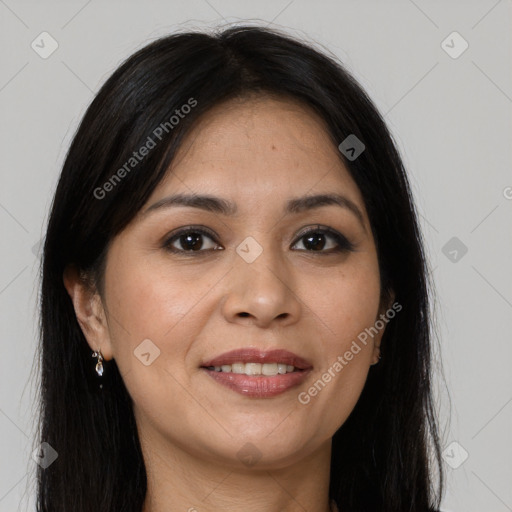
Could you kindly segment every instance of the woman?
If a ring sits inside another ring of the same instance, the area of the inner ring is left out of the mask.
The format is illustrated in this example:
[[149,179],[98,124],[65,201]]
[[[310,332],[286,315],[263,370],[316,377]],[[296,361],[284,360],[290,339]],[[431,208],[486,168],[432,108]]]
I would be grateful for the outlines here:
[[431,391],[431,347],[427,270],[417,219],[403,165],[385,124],[366,94],[342,66],[309,46],[266,28],[237,27],[216,34],[184,33],[159,39],[133,55],[106,81],[87,111],[70,147],[54,198],[46,236],[42,277],[42,348],[41,439],[59,454],[54,463],[38,472],[38,511],[266,511],[431,511],[439,507],[443,481],[437,425]]

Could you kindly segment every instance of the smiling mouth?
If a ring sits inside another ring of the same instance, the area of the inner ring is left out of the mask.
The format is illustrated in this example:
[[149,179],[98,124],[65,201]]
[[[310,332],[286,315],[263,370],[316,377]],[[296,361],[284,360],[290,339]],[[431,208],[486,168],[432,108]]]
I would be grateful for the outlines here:
[[277,349],[267,351],[256,349],[252,347],[246,347],[227,352],[212,359],[201,362],[200,369],[215,382],[245,397],[260,399],[265,398],[271,398],[286,392],[300,385],[307,379],[313,368],[312,364],[305,359],[287,350]]
[[244,374],[250,376],[271,376],[284,375],[288,373],[303,371],[296,367],[285,363],[263,363],[251,362],[245,363],[241,362],[237,362],[232,364],[227,364],[219,366],[213,366],[203,367],[209,370],[217,372],[237,374]]

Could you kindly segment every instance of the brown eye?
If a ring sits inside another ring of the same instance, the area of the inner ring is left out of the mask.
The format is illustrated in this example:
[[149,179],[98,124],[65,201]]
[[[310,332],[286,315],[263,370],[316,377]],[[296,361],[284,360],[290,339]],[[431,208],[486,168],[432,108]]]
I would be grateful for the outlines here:
[[219,248],[218,244],[216,243],[212,234],[203,229],[187,227],[179,231],[166,240],[164,247],[167,251],[178,253],[187,253],[211,251]]
[[312,252],[328,253],[350,251],[354,250],[354,245],[350,242],[341,234],[330,228],[324,228],[319,226],[316,228],[308,231],[302,234],[301,235],[298,241],[302,241],[303,246],[305,251]]

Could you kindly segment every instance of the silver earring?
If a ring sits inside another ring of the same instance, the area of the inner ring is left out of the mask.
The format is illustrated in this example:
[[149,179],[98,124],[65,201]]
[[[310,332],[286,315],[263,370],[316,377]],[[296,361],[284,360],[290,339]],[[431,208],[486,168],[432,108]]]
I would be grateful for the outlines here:
[[103,356],[101,355],[101,351],[99,348],[98,351],[93,352],[92,357],[96,357],[97,358],[97,362],[95,368],[95,369],[97,373],[100,378],[103,374]]

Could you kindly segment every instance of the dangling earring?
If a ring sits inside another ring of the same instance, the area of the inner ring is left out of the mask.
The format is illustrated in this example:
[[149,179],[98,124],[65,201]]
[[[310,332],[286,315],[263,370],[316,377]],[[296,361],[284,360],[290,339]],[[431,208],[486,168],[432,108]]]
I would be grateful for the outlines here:
[[100,378],[103,374],[103,366],[102,361],[103,363],[103,356],[101,355],[101,351],[99,348],[98,351],[93,352],[92,357],[97,357],[97,363],[95,367],[95,369],[97,373]]

